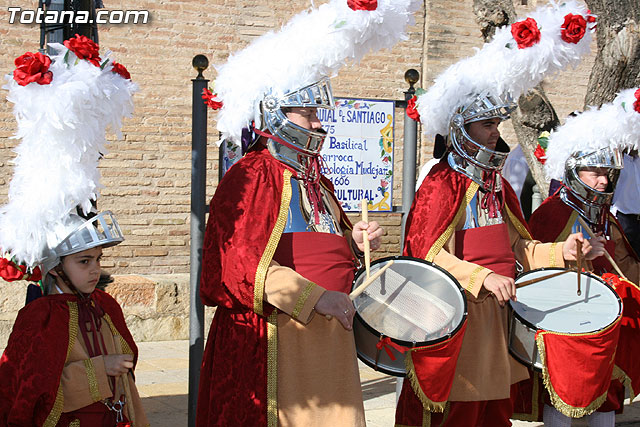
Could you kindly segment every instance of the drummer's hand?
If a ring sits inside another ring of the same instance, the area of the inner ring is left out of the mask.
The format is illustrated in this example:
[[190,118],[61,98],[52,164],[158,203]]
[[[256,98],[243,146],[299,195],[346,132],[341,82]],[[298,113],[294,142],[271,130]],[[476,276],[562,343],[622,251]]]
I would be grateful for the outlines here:
[[353,318],[355,313],[355,309],[351,300],[347,294],[341,292],[326,290],[316,303],[314,308],[316,312],[322,315],[328,315],[339,320],[343,327],[347,330],[351,330]]
[[501,307],[504,306],[509,299],[516,301],[516,287],[514,279],[492,272],[484,279],[483,285],[488,291],[495,295]]
[[360,221],[353,226],[352,234],[352,238],[360,251],[365,251],[363,233],[365,230],[368,234],[368,239],[370,243],[370,249],[375,250],[379,249],[381,245],[381,238],[385,233],[384,229],[379,225],[377,221],[371,221],[367,223],[363,221]]
[[592,239],[585,239],[582,233],[575,233],[568,236],[567,240],[563,243],[563,259],[570,261],[576,261],[577,247],[576,241],[580,241],[582,244],[582,256],[587,259],[591,260],[603,255],[605,250],[604,243],[605,245],[606,240],[601,234]]

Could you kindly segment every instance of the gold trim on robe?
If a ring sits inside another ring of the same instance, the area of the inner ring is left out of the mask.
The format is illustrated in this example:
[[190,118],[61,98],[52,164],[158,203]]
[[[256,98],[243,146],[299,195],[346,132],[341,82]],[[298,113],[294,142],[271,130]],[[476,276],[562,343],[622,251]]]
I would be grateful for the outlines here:
[[277,372],[278,368],[277,363],[278,333],[277,322],[278,310],[274,309],[268,319],[267,328],[267,423],[268,427],[276,427],[278,424],[278,410],[277,387]]
[[283,175],[283,186],[280,207],[276,223],[272,231],[266,247],[261,258],[256,271],[254,283],[254,312],[262,316],[264,313],[263,306],[265,282],[268,269],[276,250],[280,239],[285,227],[292,193],[291,180],[292,172],[285,168]]

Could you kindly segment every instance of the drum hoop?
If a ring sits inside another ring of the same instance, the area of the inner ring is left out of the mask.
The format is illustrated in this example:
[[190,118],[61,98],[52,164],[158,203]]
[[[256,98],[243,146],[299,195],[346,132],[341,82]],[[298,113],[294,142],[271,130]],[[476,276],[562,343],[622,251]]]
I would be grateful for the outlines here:
[[[608,327],[620,318],[622,315],[623,308],[621,299],[617,292],[604,280],[600,277],[590,272],[582,272],[581,274],[589,276],[600,282],[610,289],[615,296],[618,303],[619,310],[615,320],[607,325],[596,330],[576,333],[566,332],[559,332],[550,330],[542,329],[532,323],[520,315],[513,307],[511,299],[509,302],[509,308],[514,316],[523,324],[531,329],[538,331],[545,331],[573,335],[591,334],[599,332]],[[522,277],[531,273],[541,271],[553,271],[566,270],[566,269],[555,267],[546,267],[528,271],[519,275],[516,279],[516,281]]]
[[[417,342],[413,341],[407,341],[394,338],[381,333],[372,327],[362,318],[357,310],[355,315],[365,327],[368,330],[375,336],[377,335],[380,338],[388,337],[393,342],[402,346],[411,348],[437,344],[445,341],[456,335],[466,322],[468,312],[467,307],[467,301],[464,288],[462,288],[457,279],[447,271],[441,267],[431,262],[418,258],[407,256],[388,256],[371,262],[371,266],[381,263],[385,263],[389,261],[405,260],[416,261],[433,267],[448,276],[456,286],[462,297],[463,305],[463,313],[459,324],[448,334],[434,340]],[[367,273],[364,266],[356,274],[352,283],[352,289],[361,275]]]

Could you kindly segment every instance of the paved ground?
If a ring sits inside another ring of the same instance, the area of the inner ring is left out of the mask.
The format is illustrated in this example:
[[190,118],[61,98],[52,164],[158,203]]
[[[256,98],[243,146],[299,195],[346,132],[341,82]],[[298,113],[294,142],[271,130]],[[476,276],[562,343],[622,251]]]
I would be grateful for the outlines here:
[[[138,343],[140,351],[139,363],[136,372],[137,384],[152,427],[178,427],[187,425],[188,361],[188,341],[165,341],[163,342],[148,342]],[[362,364],[360,370],[367,422],[368,427],[388,427],[394,424],[396,378],[381,374]],[[640,426],[640,403],[638,398],[634,403],[626,406],[623,414],[617,417],[615,426]],[[528,427],[541,426],[541,423],[514,421],[514,427]],[[572,424],[576,427],[588,426],[584,420],[578,420]]]

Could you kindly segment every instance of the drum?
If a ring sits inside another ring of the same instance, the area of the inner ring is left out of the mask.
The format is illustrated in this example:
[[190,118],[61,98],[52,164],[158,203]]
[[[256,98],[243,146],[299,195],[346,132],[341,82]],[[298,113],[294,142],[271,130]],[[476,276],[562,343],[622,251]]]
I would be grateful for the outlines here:
[[[601,278],[590,273],[581,273],[581,296],[577,292],[577,272],[569,271],[563,274],[517,289],[517,302],[510,301],[509,348],[511,355],[522,363],[539,371],[543,369],[534,336],[538,330],[572,334],[597,332],[611,325],[622,314],[622,303],[616,292]],[[516,285],[532,279],[542,278],[563,270],[558,268],[547,268],[530,271],[519,276],[516,281]]]
[[[462,289],[456,279],[443,269],[427,261],[410,257],[396,256],[379,259],[371,263],[370,272],[371,277],[390,260],[395,261],[368,288],[353,301],[356,311],[353,327],[358,357],[366,364],[375,369],[394,376],[405,376],[404,355],[403,349],[434,344],[445,340],[457,333],[463,324],[467,314],[466,298]],[[356,274],[353,284],[354,290],[366,280],[366,272],[363,267]]]

